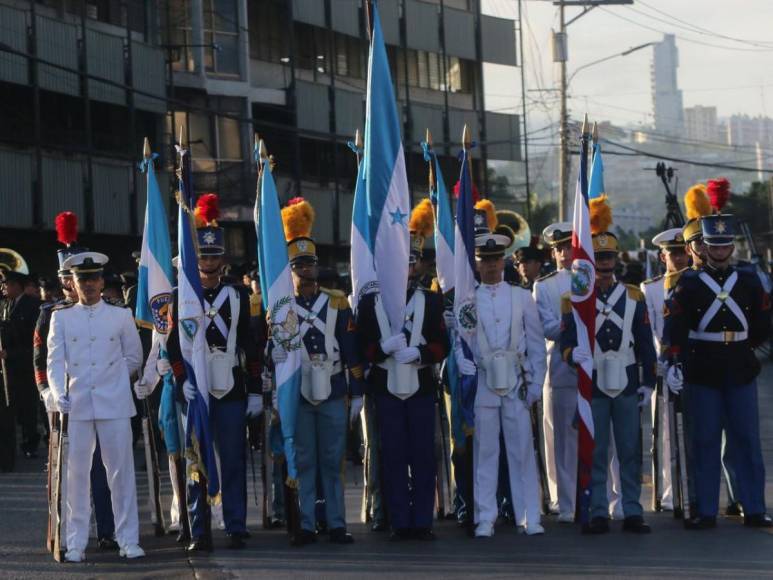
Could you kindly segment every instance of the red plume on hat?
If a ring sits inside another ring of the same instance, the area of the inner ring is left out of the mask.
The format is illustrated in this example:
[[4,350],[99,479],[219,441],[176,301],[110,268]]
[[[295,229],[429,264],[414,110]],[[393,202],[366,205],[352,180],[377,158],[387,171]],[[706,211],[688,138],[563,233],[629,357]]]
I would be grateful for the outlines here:
[[[473,204],[477,203],[480,198],[479,191],[473,183],[472,188],[472,192]],[[453,188],[453,194],[454,198],[458,198],[460,191],[460,181],[457,181]]]
[[720,178],[713,180],[708,180],[707,185],[707,194],[713,207],[717,213],[721,213],[730,196],[730,182],[725,178]]
[[199,197],[197,201],[194,213],[197,227],[212,226],[216,227],[220,216],[219,199],[218,195],[214,193],[207,193]]
[[72,212],[66,211],[58,214],[55,219],[55,227],[57,234],[57,240],[64,245],[69,246],[77,241],[77,216]]

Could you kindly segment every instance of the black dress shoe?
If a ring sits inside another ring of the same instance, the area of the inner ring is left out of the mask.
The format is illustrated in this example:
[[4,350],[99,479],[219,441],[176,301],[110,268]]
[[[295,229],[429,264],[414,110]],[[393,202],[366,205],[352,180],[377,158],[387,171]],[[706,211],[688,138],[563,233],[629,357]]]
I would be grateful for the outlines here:
[[176,540],[176,542],[182,544],[186,544],[190,543],[191,539],[190,534],[185,531],[181,530],[177,535]]
[[744,525],[749,527],[762,528],[766,528],[773,527],[773,518],[766,513],[761,513],[757,514],[753,514],[744,517]]
[[642,516],[638,515],[634,516],[631,516],[624,518],[622,531],[640,534],[647,534],[651,533],[651,528],[644,520]]
[[716,521],[716,517],[712,516],[697,516],[692,518],[684,520],[684,527],[687,529],[694,530],[711,529],[716,528],[717,524]]
[[609,524],[609,519],[604,517],[594,517],[588,524],[584,524],[582,528],[582,534],[596,535],[608,533],[610,531]]
[[251,534],[249,531],[245,530],[244,531],[236,532],[229,533],[228,535],[233,536],[235,536],[245,540],[251,538]]
[[412,534],[412,530],[408,528],[398,528],[400,529],[395,529],[390,533],[389,540],[392,542],[398,542],[407,540],[411,538]]
[[387,524],[383,521],[375,521],[371,526],[371,531],[376,532],[383,532],[388,530],[388,528]]
[[117,542],[113,538],[107,537],[102,538],[98,539],[98,547],[100,551],[115,551],[119,550],[119,546]]
[[299,533],[291,538],[291,545],[298,547],[303,546],[314,543],[317,541],[316,533],[308,530],[302,529]]
[[320,535],[324,535],[328,533],[328,527],[326,522],[319,522],[319,520],[316,524],[316,529],[318,534]]
[[269,529],[279,529],[285,527],[285,521],[282,519],[274,519],[272,518],[269,523]]
[[194,538],[188,546],[187,548],[187,552],[211,552],[213,548],[212,547],[212,543],[210,537],[202,537],[198,538]]
[[246,547],[246,543],[241,535],[237,534],[228,534],[227,537],[228,538],[227,547],[229,549],[242,549]]
[[431,528],[417,528],[414,532],[414,539],[421,541],[436,541],[436,536]]
[[727,517],[744,517],[744,512],[740,502],[736,502],[728,505],[725,510],[724,515]]
[[348,533],[345,528],[337,528],[329,530],[329,540],[331,543],[342,544],[350,544],[354,543],[354,539],[352,534]]

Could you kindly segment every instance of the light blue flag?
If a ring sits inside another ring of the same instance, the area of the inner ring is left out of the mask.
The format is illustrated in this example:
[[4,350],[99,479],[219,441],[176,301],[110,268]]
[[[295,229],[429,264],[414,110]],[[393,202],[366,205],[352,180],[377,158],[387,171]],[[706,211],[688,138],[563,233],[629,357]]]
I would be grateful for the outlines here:
[[278,195],[268,159],[261,159],[262,167],[259,180],[259,194],[256,200],[254,217],[258,244],[258,254],[261,288],[268,318],[270,322],[269,336],[275,346],[283,348],[287,353],[287,359],[275,365],[275,380],[289,483],[291,487],[298,478],[294,442],[298,408],[300,401],[301,369],[301,341],[300,326],[295,303],[295,295],[289,263]]
[[[156,177],[153,160],[158,156],[154,153],[140,162],[140,171],[146,175],[147,193],[146,208],[138,276],[138,286],[135,317],[141,326],[152,329],[163,336],[168,333],[168,310],[172,297],[173,277],[171,244],[166,211]],[[149,146],[146,139],[146,144],[149,154]]]
[[208,372],[206,356],[208,350],[202,288],[198,268],[198,258],[195,239],[196,235],[192,211],[193,203],[189,152],[178,146],[180,162],[178,233],[179,268],[178,277],[178,316],[180,348],[185,368],[186,379],[196,390],[194,399],[188,402],[186,418],[186,457],[189,461],[188,471],[201,472],[207,479],[209,496],[215,501],[219,501],[219,480],[210,425]]
[[593,148],[592,164],[590,173],[590,177],[588,189],[588,197],[591,199],[601,196],[605,193],[603,172],[603,165],[600,145],[596,144]]
[[379,318],[391,327],[383,330],[395,335],[403,328],[408,274],[409,236],[407,224],[410,212],[410,201],[400,129],[400,123],[377,6],[373,1],[373,25],[369,57],[364,152],[354,203],[351,250],[352,266],[353,302],[358,302],[365,293],[380,291],[377,309],[383,309],[384,316]]

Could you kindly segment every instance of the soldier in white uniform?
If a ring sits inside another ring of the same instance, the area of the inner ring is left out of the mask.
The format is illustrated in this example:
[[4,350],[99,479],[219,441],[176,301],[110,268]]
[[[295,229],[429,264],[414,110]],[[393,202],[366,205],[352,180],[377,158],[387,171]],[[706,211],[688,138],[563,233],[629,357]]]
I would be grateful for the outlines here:
[[577,406],[577,371],[562,358],[559,345],[561,326],[561,296],[569,292],[571,288],[572,234],[572,224],[567,222],[550,224],[543,232],[543,237],[550,246],[556,265],[555,271],[537,280],[534,286],[533,294],[542,324],[547,345],[548,361],[548,371],[543,389],[543,424],[546,465],[551,502],[551,510],[558,510],[560,523],[574,522],[577,478],[577,431],[574,423]]
[[[652,243],[660,249],[660,259],[666,266],[666,275],[655,277],[641,284],[650,320],[656,352],[660,353],[663,332],[664,310],[664,302],[669,297],[681,274],[689,265],[689,257],[687,253],[682,228],[673,228],[660,233],[652,239]],[[673,510],[670,443],[667,406],[661,404],[659,410],[658,449],[653,449],[653,454],[658,452],[659,464],[660,491],[660,497],[656,498],[656,505],[665,510]],[[653,392],[651,406],[653,427],[655,422],[657,392]],[[659,366],[658,373],[662,377],[662,370]]]
[[459,349],[456,353],[461,373],[468,375],[478,374],[478,384],[475,402],[474,460],[475,537],[491,537],[498,512],[496,498],[500,450],[500,431],[504,436],[512,500],[517,525],[528,535],[544,534],[544,529],[541,525],[539,479],[533,446],[530,407],[540,399],[546,368],[546,354],[544,336],[536,306],[529,291],[521,287],[511,285],[503,280],[505,248],[511,243],[506,235],[491,234],[484,216],[476,209],[476,261],[482,282],[476,290],[477,330],[472,346],[474,361],[467,360]]
[[69,257],[63,267],[72,271],[79,299],[78,303],[64,304],[54,309],[47,341],[48,345],[47,368],[48,381],[59,411],[69,415],[69,449],[67,461],[67,502],[66,509],[67,551],[65,557],[68,562],[82,562],[88,539],[91,513],[90,490],[90,472],[96,441],[98,436],[110,489],[120,555],[127,558],[138,558],[145,555],[139,544],[138,513],[131,427],[130,420],[136,413],[131,394],[130,375],[139,369],[142,361],[142,348],[132,314],[129,309],[105,303],[101,298],[103,265],[109,260],[106,255],[93,252],[85,252]]

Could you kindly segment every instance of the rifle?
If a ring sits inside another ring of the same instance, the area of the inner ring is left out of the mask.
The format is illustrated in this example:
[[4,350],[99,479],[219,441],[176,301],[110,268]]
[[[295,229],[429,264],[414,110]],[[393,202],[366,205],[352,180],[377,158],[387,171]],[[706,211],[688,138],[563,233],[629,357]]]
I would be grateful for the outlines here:
[[[539,424],[539,420],[536,405],[535,403],[529,409],[531,424],[533,446],[537,467],[542,498],[542,509],[544,514],[548,514],[550,506],[550,497],[546,467],[541,447]],[[519,390],[519,398],[526,403],[527,391],[527,377],[523,365],[519,364],[521,374],[522,384]]]
[[274,501],[273,476],[275,467],[271,449],[270,435],[274,412],[272,400],[272,394],[273,386],[270,372],[264,369],[262,377],[264,406],[261,432],[262,436],[260,452],[262,493],[262,524],[264,529],[271,529],[271,512]]
[[652,410],[654,418],[652,430],[652,452],[651,474],[653,487],[652,502],[652,507],[653,511],[662,511],[661,496],[662,493],[660,475],[660,458],[662,441],[660,436],[661,424],[660,416],[662,408],[663,390],[663,376],[658,376],[656,382],[656,395]]
[[441,387],[437,392],[438,395],[436,403],[438,411],[438,424],[440,448],[438,455],[438,470],[436,482],[437,494],[437,511],[438,519],[445,519],[452,509],[453,503],[453,487],[449,463],[450,457],[450,453],[447,436],[450,423],[447,415]]
[[[141,420],[144,445],[145,449],[146,473],[148,480],[149,508],[155,536],[159,537],[165,535],[165,524],[160,495],[160,471],[156,441],[156,433],[152,418],[151,404],[146,397],[143,401],[143,416]],[[140,379],[140,383],[144,383],[144,379]]]
[[[0,361],[0,372],[2,372],[3,380],[3,389],[6,407],[11,407],[10,388],[7,369],[6,360],[7,359],[3,358]],[[7,304],[4,304],[3,315],[2,321],[0,321],[0,351],[4,351],[4,345],[2,337],[5,328],[7,309]]]
[[670,396],[669,406],[672,449],[671,460],[674,486],[674,518],[683,518],[685,522],[692,518],[689,491],[684,412],[682,401],[682,394],[672,394]]
[[50,426],[47,471],[48,516],[46,546],[46,549],[53,554],[55,532],[56,512],[53,499],[54,489],[58,468],[58,455],[60,431],[59,417],[58,413],[46,413],[51,417]]
[[52,507],[54,514],[53,555],[56,562],[63,562],[65,552],[62,541],[65,524],[62,507],[66,505],[66,483],[67,459],[69,443],[67,434],[68,424],[68,414],[60,413],[58,447],[55,454],[55,471],[52,498]]

